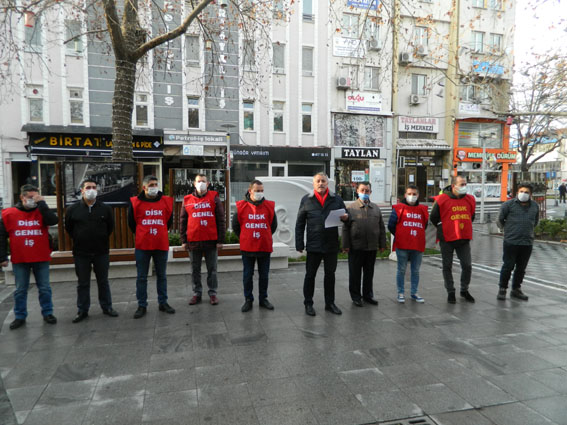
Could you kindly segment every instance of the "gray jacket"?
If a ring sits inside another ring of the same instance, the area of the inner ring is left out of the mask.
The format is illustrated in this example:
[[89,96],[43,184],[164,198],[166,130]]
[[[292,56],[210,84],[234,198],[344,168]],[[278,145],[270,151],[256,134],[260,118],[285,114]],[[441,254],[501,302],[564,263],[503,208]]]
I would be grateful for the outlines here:
[[386,236],[383,218],[379,208],[376,204],[369,202],[367,205],[358,199],[347,207],[349,215],[349,221],[343,224],[342,239],[343,249],[347,249],[369,251],[386,248]]
[[522,205],[518,199],[515,198],[502,204],[497,224],[504,231],[504,241],[509,244],[516,245],[533,245],[534,237],[534,229],[539,220],[539,207],[537,203],[531,199],[527,205]]

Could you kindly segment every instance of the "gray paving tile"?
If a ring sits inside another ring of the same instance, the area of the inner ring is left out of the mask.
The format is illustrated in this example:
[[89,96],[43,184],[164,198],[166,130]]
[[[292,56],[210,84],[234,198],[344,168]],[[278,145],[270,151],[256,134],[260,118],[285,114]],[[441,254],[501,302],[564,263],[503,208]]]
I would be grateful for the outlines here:
[[403,390],[411,400],[423,410],[427,414],[443,413],[444,412],[471,409],[472,405],[466,401],[445,385],[443,384],[434,384],[420,387],[408,387]]
[[42,409],[46,407],[55,407],[69,405],[75,403],[81,403],[91,399],[98,381],[96,378],[92,380],[56,383],[49,384],[37,402],[34,409]]
[[551,388],[561,394],[567,394],[567,370],[560,368],[555,368],[547,370],[534,372],[528,372],[529,376],[538,381]]
[[494,384],[480,377],[476,378],[463,378],[452,381],[446,384],[451,389],[476,408],[500,404],[517,401],[515,397],[503,391]]
[[160,393],[180,391],[196,389],[196,381],[194,368],[189,368],[187,369],[178,369],[155,372],[150,372],[148,375],[146,387],[146,392],[154,394]]
[[99,376],[98,368],[99,369],[98,363],[80,362],[82,363],[66,363],[59,365],[54,374],[51,382],[64,382],[88,380],[96,378]]
[[231,364],[223,364],[212,366],[200,366],[195,368],[197,387],[200,388],[206,388],[215,387],[238,384],[246,382],[246,378],[241,372],[239,365],[236,362]]
[[150,362],[149,371],[153,372],[155,371],[174,370],[186,368],[193,368],[195,364],[195,354],[191,351],[184,351],[182,352],[156,354],[152,354],[150,357]]
[[144,396],[147,378],[147,373],[141,373],[143,374],[111,376],[101,375],[94,394],[93,400],[98,402],[99,401],[110,400],[119,398]]
[[163,423],[170,423],[170,419],[177,419],[182,418],[184,423],[189,424],[199,424],[199,420],[197,394],[197,390],[189,390],[180,392],[156,394],[150,394],[146,395],[143,410],[142,421],[147,422],[163,421]]
[[474,410],[464,410],[466,411],[461,411],[444,413],[440,414],[432,415],[432,418],[438,423],[444,425],[494,425],[494,423],[480,413]]
[[221,387],[213,387],[199,388],[197,391],[199,407],[206,409],[221,406],[228,408],[244,408],[252,405],[252,401],[247,389],[247,383],[242,383],[242,384],[219,386]]
[[259,421],[255,410],[251,408],[220,408],[217,406],[213,408],[200,408],[199,413],[200,423],[208,425],[259,425],[264,423]]
[[551,363],[555,366],[567,366],[567,345],[561,345],[563,346],[547,347],[543,348],[532,351],[532,354],[546,361]]
[[394,383],[397,387],[401,388],[417,386],[421,386],[439,383],[441,381],[436,377],[430,373],[420,364],[407,364],[405,365],[380,367],[380,371]]
[[309,406],[301,402],[297,402],[293,403],[277,403],[266,406],[255,407],[256,413],[259,423],[263,425],[319,425],[319,423],[315,417]]
[[392,390],[390,391],[377,391],[358,394],[355,396],[360,402],[370,413],[377,421],[388,421],[403,418],[408,418],[417,416],[421,416],[423,412],[420,407],[413,402],[405,393],[400,390]]
[[88,401],[83,401],[83,402],[39,409],[35,408],[29,413],[25,421],[25,425],[67,424],[73,424],[82,423],[89,405]]
[[313,414],[319,423],[326,424],[346,425],[350,424],[355,425],[369,423],[373,421],[374,417],[368,410],[364,408],[359,400],[355,397],[342,395],[341,397],[332,396],[318,401],[314,401],[310,402],[310,407]]
[[92,401],[89,406],[84,420],[82,425],[112,425],[116,424],[125,425],[136,425],[141,423],[144,401],[144,395],[135,397],[111,399]]
[[522,403],[512,403],[498,406],[491,406],[482,410],[482,414],[496,425],[554,425],[551,421],[525,405]]
[[526,401],[525,404],[542,415],[560,425],[567,425],[567,396],[561,396],[549,397]]
[[351,392],[355,394],[368,393],[380,390],[389,391],[397,387],[392,380],[388,379],[382,371],[377,368],[370,368],[366,369],[352,370],[340,372],[337,374],[343,382],[347,385]]
[[302,396],[298,391],[294,378],[278,378],[274,379],[269,379],[253,381],[247,383],[247,387],[253,406],[263,406],[276,403],[282,403],[284,400],[292,404],[298,401],[302,400]]
[[525,373],[518,374],[504,375],[488,377],[486,379],[499,387],[506,392],[512,395],[521,401],[542,397],[557,395],[557,392],[536,380]]
[[38,386],[33,386],[10,389],[6,391],[10,402],[14,411],[18,411],[31,410],[34,406],[41,395],[44,391],[48,385],[40,385]]

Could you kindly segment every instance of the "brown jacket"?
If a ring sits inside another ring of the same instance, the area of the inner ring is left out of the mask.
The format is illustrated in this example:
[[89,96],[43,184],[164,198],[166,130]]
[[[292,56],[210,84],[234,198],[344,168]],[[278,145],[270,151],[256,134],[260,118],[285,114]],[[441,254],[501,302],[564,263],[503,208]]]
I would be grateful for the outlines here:
[[348,222],[344,224],[342,234],[342,243],[343,249],[361,250],[368,251],[382,249],[386,249],[386,236],[383,218],[379,207],[373,203],[364,204],[359,198],[347,207],[349,214],[349,218]]

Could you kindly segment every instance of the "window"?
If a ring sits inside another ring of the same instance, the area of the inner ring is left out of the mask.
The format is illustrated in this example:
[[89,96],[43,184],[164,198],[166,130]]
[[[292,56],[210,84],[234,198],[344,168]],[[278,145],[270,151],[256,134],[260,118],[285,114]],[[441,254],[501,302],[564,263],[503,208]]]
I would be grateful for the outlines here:
[[473,51],[481,53],[484,51],[484,32],[474,31],[472,33],[472,46],[471,46]]
[[459,122],[458,133],[458,145],[464,147],[482,147],[483,141],[486,148],[502,148],[502,124],[469,122]]
[[81,25],[80,21],[74,20],[65,20],[66,38],[65,40],[67,53],[76,54],[81,54],[83,51],[83,43],[81,34],[82,32]]
[[488,0],[488,7],[493,10],[502,10],[502,0]]
[[40,18],[36,18],[33,26],[31,27],[25,26],[25,40],[26,48],[33,52],[37,52],[41,51],[42,45],[42,27]]
[[364,67],[364,88],[367,90],[379,90],[379,68],[375,67]]
[[273,43],[273,72],[276,73],[281,73],[281,74],[285,73],[285,45],[278,43]]
[[255,45],[254,40],[248,39],[243,41],[243,66],[245,71],[253,71],[255,64]]
[[283,20],[285,17],[285,7],[284,0],[273,0],[273,17],[277,19]]
[[472,85],[465,85],[461,86],[461,92],[460,97],[461,101],[469,102],[473,102],[475,97],[474,92],[475,94],[474,85],[470,84]]
[[188,128],[199,128],[199,108],[200,98],[196,96],[188,96]]
[[312,21],[313,19],[313,13],[312,0],[303,0],[303,20],[308,21]]
[[311,104],[302,104],[302,132],[305,133],[311,133],[312,131],[312,109],[313,105]]
[[418,74],[412,74],[412,94],[417,95],[426,95],[426,85],[427,79],[426,75]]
[[26,91],[27,91],[28,104],[29,112],[29,122],[43,122],[43,103],[42,86],[28,86]]
[[313,75],[313,48],[311,47],[303,47],[302,50],[302,67],[303,75],[309,76]]
[[250,100],[243,102],[243,124],[244,130],[254,131],[254,101]]
[[494,53],[501,53],[502,51],[502,43],[503,37],[501,34],[497,34],[491,33],[489,39],[489,47],[491,52]]
[[429,29],[426,27],[415,27],[414,34],[414,41],[416,46],[422,46],[427,47],[428,45],[428,41]]
[[148,100],[149,96],[146,94],[135,94],[135,125],[139,127],[149,126],[148,117]]
[[359,38],[359,15],[350,14],[344,13],[342,17],[342,33],[343,37],[355,38]]
[[69,88],[69,97],[70,119],[70,124],[83,124],[84,120],[83,115],[83,104],[84,106],[83,97],[83,88]]
[[187,66],[192,67],[200,67],[200,45],[199,36],[195,35],[187,35],[185,39],[185,44],[186,62]]
[[491,91],[489,86],[485,85],[479,85],[483,83],[477,84],[472,84],[461,86],[461,91],[460,100],[464,102],[477,103],[489,103],[491,99]]
[[283,132],[283,126],[284,112],[285,102],[275,101],[273,103],[273,111],[274,129],[272,129],[276,132]]
[[485,6],[484,1],[486,0],[472,0],[472,6],[478,8],[484,8]]
[[379,40],[379,27],[376,21],[371,18],[370,16],[366,18],[366,21],[364,25],[364,38],[367,40]]
[[340,76],[348,76],[346,77],[350,79],[350,88],[353,89],[358,89],[358,81],[359,81],[358,77],[359,67],[356,65],[343,65],[340,70]]

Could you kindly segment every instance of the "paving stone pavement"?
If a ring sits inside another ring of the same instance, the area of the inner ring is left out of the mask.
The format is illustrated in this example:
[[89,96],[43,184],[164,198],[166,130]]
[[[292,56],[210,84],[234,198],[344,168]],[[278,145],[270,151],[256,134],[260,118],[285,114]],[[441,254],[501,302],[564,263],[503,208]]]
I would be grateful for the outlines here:
[[[60,322],[53,327],[42,322],[35,288],[31,290],[28,302],[30,312],[26,326],[13,332],[7,328],[13,318],[11,296],[0,303],[0,424],[231,424],[341,424],[368,424],[427,415],[438,424],[522,424],[567,424],[567,292],[557,289],[526,285],[529,302],[496,301],[497,275],[475,268],[470,289],[478,302],[469,305],[458,298],[456,306],[447,304],[438,261],[430,259],[422,265],[420,294],[426,299],[425,305],[411,302],[401,305],[395,301],[395,262],[384,260],[376,263],[375,290],[380,306],[355,307],[348,296],[348,264],[340,261],[337,270],[337,303],[344,315],[336,316],[324,311],[322,273],[318,274],[315,298],[316,317],[305,316],[302,301],[303,264],[290,265],[289,269],[270,273],[270,300],[275,304],[275,311],[260,310],[255,302],[252,312],[241,314],[242,294],[241,273],[220,273],[219,306],[210,305],[206,296],[198,306],[189,306],[190,275],[169,278],[169,302],[178,312],[172,316],[157,311],[155,287],[150,284],[150,303],[147,316],[136,321],[131,317],[136,309],[135,282],[131,279],[111,280],[114,307],[120,314],[119,318],[104,317],[94,301],[88,320],[72,325],[75,309],[75,282],[53,284],[55,313]],[[557,263],[565,275],[565,261]],[[501,239],[486,244],[501,245]]]

